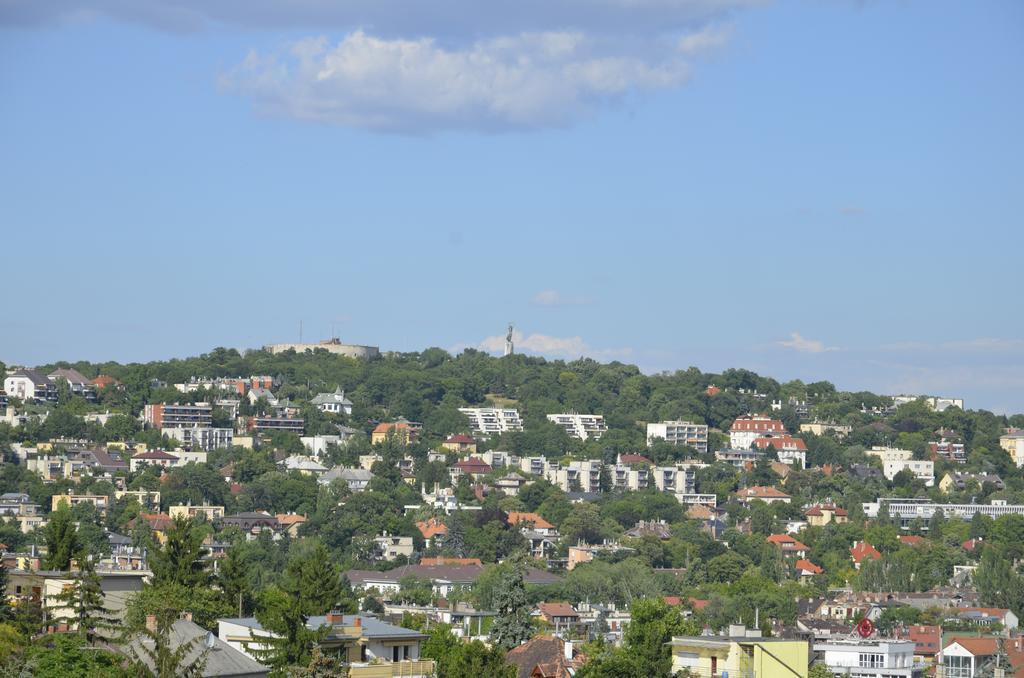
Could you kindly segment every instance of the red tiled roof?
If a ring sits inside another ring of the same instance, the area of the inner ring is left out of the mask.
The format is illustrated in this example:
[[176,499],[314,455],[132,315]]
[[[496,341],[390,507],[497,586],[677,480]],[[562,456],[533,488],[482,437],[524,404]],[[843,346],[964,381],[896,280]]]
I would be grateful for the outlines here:
[[933,655],[938,653],[942,649],[941,644],[941,637],[942,631],[941,626],[935,625],[915,625],[907,628],[905,635],[906,639],[915,643],[915,654],[924,655]]
[[757,432],[772,432],[785,433],[785,426],[781,421],[762,417],[752,418],[746,417],[736,418],[730,429],[730,432],[750,431]]
[[830,504],[821,504],[812,507],[805,512],[805,515],[810,516],[819,516],[824,514],[824,512],[831,512],[836,516],[847,516],[848,514],[847,510],[835,506]]
[[622,464],[635,464],[635,463],[652,465],[654,463],[649,459],[643,455],[632,453],[627,454],[621,454],[618,461]]
[[805,551],[809,549],[806,545],[787,534],[773,534],[766,538],[768,542],[778,545],[785,551]]
[[533,523],[534,527],[540,529],[553,529],[554,526],[536,513],[524,512],[508,512],[507,523],[512,527],[524,522]]
[[710,601],[706,599],[699,599],[691,597],[688,600],[692,607],[696,611],[702,611],[708,605]]
[[801,451],[807,451],[806,443],[801,439],[786,435],[787,436],[769,437],[764,437],[758,438],[754,441],[758,448],[763,450],[770,446],[779,449],[795,449]]
[[484,474],[492,472],[492,467],[483,461],[472,457],[462,460],[452,465],[466,473],[475,474]]
[[420,565],[425,566],[463,565],[473,565],[482,566],[482,561],[478,558],[460,558],[439,556],[437,557],[427,557],[421,558]]
[[440,521],[436,517],[432,517],[425,521],[420,521],[416,523],[417,528],[419,529],[424,539],[429,539],[440,534],[447,534],[448,528]]
[[298,514],[277,514],[276,518],[281,525],[286,526],[306,522],[307,520],[306,516]]
[[974,538],[966,541],[961,544],[962,548],[967,551],[972,551],[977,548],[983,544],[983,540],[980,538]]
[[464,434],[455,434],[446,440],[445,443],[454,444],[475,444],[476,441],[471,437]]
[[823,573],[823,569],[807,559],[801,559],[796,561],[795,566],[795,570],[811,572],[813,574],[819,574]]
[[876,561],[882,557],[880,552],[874,547],[865,541],[855,543],[850,550],[852,559],[857,563],[861,563],[866,557]]
[[410,429],[410,427],[407,423],[401,422],[383,422],[385,423],[378,424],[373,431],[373,433],[386,433],[392,430],[403,430]]
[[902,535],[898,537],[902,544],[909,546],[914,547],[922,545],[926,541],[923,537],[914,535]]

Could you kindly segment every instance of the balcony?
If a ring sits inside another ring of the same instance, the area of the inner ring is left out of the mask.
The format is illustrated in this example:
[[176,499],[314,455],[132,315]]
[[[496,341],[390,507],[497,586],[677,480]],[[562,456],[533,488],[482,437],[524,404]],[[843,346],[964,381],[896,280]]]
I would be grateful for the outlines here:
[[349,669],[348,678],[409,678],[430,677],[436,675],[436,662],[432,660],[408,660],[410,661],[386,662],[378,664],[352,664]]

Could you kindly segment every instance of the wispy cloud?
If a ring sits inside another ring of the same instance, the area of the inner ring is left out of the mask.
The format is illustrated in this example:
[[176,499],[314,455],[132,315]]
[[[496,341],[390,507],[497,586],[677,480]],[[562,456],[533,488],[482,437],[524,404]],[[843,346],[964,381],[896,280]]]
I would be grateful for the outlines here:
[[799,332],[794,332],[790,334],[790,339],[777,342],[777,345],[782,347],[800,352],[816,354],[820,353],[838,351],[839,347],[830,347],[825,345],[822,341],[805,338]]
[[[632,348],[619,348],[601,349],[592,347],[579,336],[567,337],[558,337],[537,333],[525,334],[515,329],[513,336],[515,351],[552,357],[572,359],[582,357],[589,357],[597,359],[624,359],[634,354]],[[488,336],[477,344],[478,349],[492,353],[503,353],[506,339],[504,335]]]
[[566,296],[555,290],[550,289],[541,291],[534,295],[531,300],[532,304],[538,306],[546,306],[555,307],[581,305],[589,303],[588,299],[581,297]]

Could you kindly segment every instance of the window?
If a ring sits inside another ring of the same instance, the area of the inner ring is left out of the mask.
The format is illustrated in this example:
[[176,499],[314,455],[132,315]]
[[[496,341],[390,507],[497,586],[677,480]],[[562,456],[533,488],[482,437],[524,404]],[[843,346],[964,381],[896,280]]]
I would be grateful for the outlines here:
[[878,653],[861,653],[859,656],[859,661],[858,666],[864,668],[883,668],[885,664],[885,655]]
[[945,676],[948,678],[969,678],[972,674],[971,661],[971,657],[951,656],[948,655],[943,657],[943,666],[945,670]]
[[393,646],[392,651],[392,661],[394,662],[398,662],[399,660],[399,655],[400,647],[396,645],[397,646]]

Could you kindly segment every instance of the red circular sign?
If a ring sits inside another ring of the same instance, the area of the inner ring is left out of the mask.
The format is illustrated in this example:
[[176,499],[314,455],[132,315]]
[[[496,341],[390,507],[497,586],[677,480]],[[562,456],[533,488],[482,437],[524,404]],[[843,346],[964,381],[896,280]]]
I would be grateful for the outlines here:
[[874,631],[873,623],[868,619],[864,617],[857,625],[855,630],[861,637],[866,639],[872,635]]

